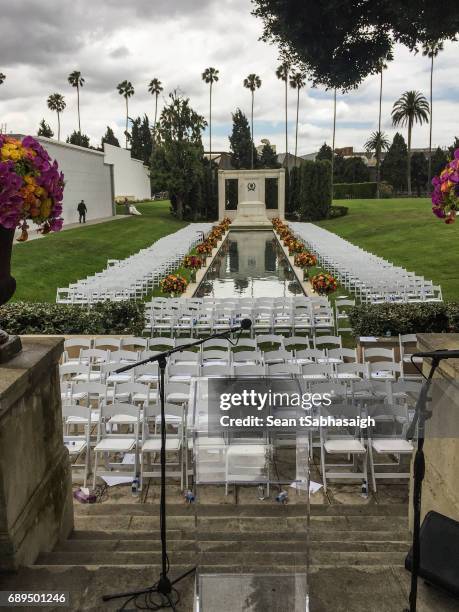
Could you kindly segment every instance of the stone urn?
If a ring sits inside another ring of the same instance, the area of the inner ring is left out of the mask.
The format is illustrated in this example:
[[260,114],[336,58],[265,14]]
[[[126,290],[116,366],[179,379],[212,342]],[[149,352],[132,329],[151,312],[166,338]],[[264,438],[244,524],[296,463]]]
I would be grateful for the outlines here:
[[[11,275],[11,256],[15,230],[5,228],[0,225],[0,306],[6,304],[14,294],[16,287],[16,281]],[[4,363],[9,360],[22,349],[21,341],[18,336],[10,336],[5,332],[0,329],[0,363]]]

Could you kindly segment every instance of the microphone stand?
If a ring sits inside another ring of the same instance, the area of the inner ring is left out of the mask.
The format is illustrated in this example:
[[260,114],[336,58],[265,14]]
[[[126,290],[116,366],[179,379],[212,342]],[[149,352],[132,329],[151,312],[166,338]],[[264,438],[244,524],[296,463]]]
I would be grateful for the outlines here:
[[[425,421],[430,418],[432,413],[427,408],[428,396],[434,374],[442,357],[433,355],[430,371],[420,392],[416,405],[414,418],[406,434],[406,440],[411,440],[415,437],[416,425],[418,430],[417,441],[417,450],[415,456],[413,468],[413,497],[412,501],[413,511],[412,567],[411,570],[411,585],[409,599],[409,610],[405,608],[405,612],[416,612],[417,608],[417,589],[421,555],[420,544],[420,528],[422,485],[425,474],[425,458],[423,449],[424,445],[425,427]],[[414,354],[411,361],[415,365],[413,360]]]
[[[103,601],[124,598],[128,598],[122,609],[131,601],[142,595],[145,595],[146,607],[141,609],[149,609],[158,610],[168,606],[174,610],[178,601],[173,601],[171,597],[175,584],[196,571],[196,566],[172,581],[168,578],[169,564],[167,549],[166,496],[166,433],[165,410],[165,375],[168,359],[172,354],[183,351],[196,346],[201,346],[204,342],[214,339],[228,339],[231,343],[230,334],[240,332],[234,345],[239,341],[242,331],[249,330],[251,326],[251,321],[247,319],[242,321],[240,326],[231,328],[223,332],[211,335],[188,344],[165,351],[135,363],[124,366],[118,369],[115,373],[122,373],[144,364],[157,362],[159,369],[159,382],[161,426],[160,473],[160,525],[161,547],[161,573],[158,581],[152,586],[135,591],[109,594],[102,597]],[[151,598],[155,593],[161,597],[161,603],[152,602]],[[146,599],[149,594],[150,598]]]

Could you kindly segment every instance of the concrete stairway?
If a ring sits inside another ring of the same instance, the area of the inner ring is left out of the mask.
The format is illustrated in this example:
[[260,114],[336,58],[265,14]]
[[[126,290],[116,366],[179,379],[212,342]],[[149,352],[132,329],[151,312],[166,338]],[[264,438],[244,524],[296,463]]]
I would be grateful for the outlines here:
[[[407,597],[409,576],[403,568],[404,558],[409,547],[406,505],[393,503],[385,505],[373,503],[362,505],[313,505],[310,532],[310,568],[311,612],[390,612],[403,609]],[[12,580],[0,578],[0,588],[45,589],[71,592],[72,610],[116,610],[122,605],[118,602],[102,603],[101,594],[129,590],[150,585],[158,578],[160,569],[159,510],[157,504],[123,503],[103,503],[87,506],[77,505],[75,509],[75,530],[71,538],[51,552],[41,554],[34,566],[24,569]],[[239,573],[290,574],[306,572],[305,505],[293,503],[283,507],[272,500],[245,505],[217,504],[200,505],[196,523],[194,506],[172,503],[168,505],[168,527],[170,574],[172,579],[198,564],[202,573]],[[180,584],[181,600],[178,611],[189,612],[193,609],[194,578],[190,576]],[[422,610],[441,609],[436,605]],[[265,603],[260,610],[270,612]],[[275,606],[276,612],[285,612]],[[443,604],[442,610],[450,609]]]
[[[169,557],[172,567],[186,567],[196,564],[198,557],[200,567],[206,571],[231,573],[263,571],[279,572],[304,571],[306,564],[306,534],[305,507],[299,504],[283,506],[270,502],[263,504],[236,506],[209,505],[199,506],[196,529],[194,507],[178,504],[168,505],[168,521]],[[158,507],[147,504],[99,504],[76,507],[75,531],[71,539],[59,546],[52,552],[39,555],[37,566],[75,567],[146,566],[159,570],[160,558],[159,524]],[[376,505],[371,507],[353,506],[334,506],[317,508],[311,519],[310,540],[310,563],[314,566],[327,566],[402,565],[409,545],[406,517],[406,506],[391,505],[390,509]]]

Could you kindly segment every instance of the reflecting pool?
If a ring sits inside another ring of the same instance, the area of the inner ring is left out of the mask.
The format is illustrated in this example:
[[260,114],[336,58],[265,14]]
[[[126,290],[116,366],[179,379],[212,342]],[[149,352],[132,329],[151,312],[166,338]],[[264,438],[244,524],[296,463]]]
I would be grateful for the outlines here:
[[195,293],[195,297],[210,296],[220,298],[235,296],[240,297],[284,297],[303,294],[302,289],[295,276],[288,260],[279,245],[273,231],[239,231],[235,230],[230,232]]

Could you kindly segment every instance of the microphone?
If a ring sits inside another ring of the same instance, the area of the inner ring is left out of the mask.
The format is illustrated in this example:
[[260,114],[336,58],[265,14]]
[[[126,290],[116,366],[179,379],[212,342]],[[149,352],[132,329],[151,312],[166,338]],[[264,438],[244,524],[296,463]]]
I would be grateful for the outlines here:
[[418,352],[413,354],[412,357],[429,358],[440,360],[453,358],[454,359],[459,359],[459,350],[455,349],[451,350],[441,349],[436,351],[426,352]]
[[252,321],[249,319],[242,319],[240,322],[239,326],[231,328],[228,330],[232,333],[240,331],[245,331],[250,329],[252,325]]

